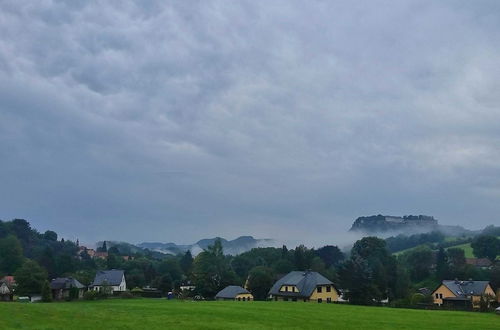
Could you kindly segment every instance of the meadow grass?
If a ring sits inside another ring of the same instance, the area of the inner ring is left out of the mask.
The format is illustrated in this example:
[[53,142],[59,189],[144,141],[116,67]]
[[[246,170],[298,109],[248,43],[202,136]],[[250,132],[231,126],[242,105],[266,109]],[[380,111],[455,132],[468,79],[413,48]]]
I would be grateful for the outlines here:
[[170,301],[157,299],[134,299],[128,300],[110,299],[99,301],[88,301],[53,303],[0,303],[0,329],[164,329],[168,328],[179,329],[275,329],[283,328],[308,329],[482,329],[500,329],[500,317],[492,313],[414,310],[379,307],[368,307],[333,304],[322,304],[294,302],[215,302]]

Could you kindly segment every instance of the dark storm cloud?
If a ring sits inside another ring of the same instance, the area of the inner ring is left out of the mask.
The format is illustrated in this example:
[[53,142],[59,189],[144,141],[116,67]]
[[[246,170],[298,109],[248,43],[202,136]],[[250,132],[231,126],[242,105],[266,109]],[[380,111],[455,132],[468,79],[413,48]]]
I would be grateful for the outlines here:
[[330,242],[359,215],[424,213],[437,216],[442,222],[476,228],[494,222],[500,211],[500,147],[500,92],[500,5],[495,1],[372,1],[368,3],[345,1],[183,1],[170,3],[149,1],[1,1],[0,6],[0,204],[3,218],[26,217],[40,230],[55,229],[69,237],[92,241],[110,239],[190,242],[202,237],[217,235],[231,237],[244,234],[294,240],[302,236],[311,244]]

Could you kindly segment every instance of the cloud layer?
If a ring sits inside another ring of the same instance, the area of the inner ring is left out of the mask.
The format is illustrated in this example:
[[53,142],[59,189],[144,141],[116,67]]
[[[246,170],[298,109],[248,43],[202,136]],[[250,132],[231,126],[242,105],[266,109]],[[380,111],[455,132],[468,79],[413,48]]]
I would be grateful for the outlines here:
[[498,222],[500,190],[500,4],[496,1],[371,1],[360,5],[345,1],[185,1],[171,3],[148,1],[5,1],[0,2],[0,203],[1,218],[25,217],[41,230],[54,229],[69,237],[92,241],[107,239],[191,242],[202,237],[221,235],[230,238],[245,234],[314,244],[333,243],[357,216],[373,214],[431,214],[445,223],[475,228]]

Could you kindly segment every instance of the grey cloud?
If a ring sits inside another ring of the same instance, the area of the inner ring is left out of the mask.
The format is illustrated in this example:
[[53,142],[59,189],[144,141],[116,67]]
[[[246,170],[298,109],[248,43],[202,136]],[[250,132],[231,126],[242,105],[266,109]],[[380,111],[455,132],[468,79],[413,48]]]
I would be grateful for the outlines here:
[[205,236],[249,234],[293,240],[300,235],[313,245],[332,241],[359,215],[378,213],[429,213],[446,223],[477,227],[492,223],[498,213],[500,143],[498,96],[500,60],[498,2],[375,1],[355,4],[350,1],[186,1],[170,3],[134,1],[3,1],[0,5],[0,94],[1,218],[25,217],[42,230],[52,228],[71,238],[93,241],[101,239],[154,240],[189,242]]

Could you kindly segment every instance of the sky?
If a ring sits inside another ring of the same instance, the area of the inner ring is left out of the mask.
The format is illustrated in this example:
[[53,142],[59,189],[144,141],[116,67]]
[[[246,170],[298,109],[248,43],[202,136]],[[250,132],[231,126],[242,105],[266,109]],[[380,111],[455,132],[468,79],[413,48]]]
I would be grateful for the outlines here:
[[2,0],[0,4],[0,219],[26,218],[38,231],[55,230],[64,238],[89,242],[109,240],[191,243],[203,238],[219,236],[231,239],[244,235],[298,242],[314,246],[333,244],[347,231],[358,216],[377,214],[395,215],[418,214],[434,215],[441,223],[475,229],[500,222],[500,1],[485,1],[289,1],[110,1]]

